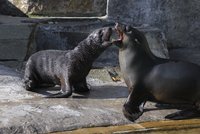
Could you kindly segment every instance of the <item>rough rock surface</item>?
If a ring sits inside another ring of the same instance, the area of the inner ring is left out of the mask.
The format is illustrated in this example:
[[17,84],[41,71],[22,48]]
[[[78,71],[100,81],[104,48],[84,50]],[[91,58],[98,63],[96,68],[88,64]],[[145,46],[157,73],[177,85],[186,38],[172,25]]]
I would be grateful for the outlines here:
[[199,27],[200,23],[200,1],[198,0],[142,0],[123,0],[123,2],[120,0],[109,0],[108,7],[108,18],[115,21],[120,21],[126,23],[131,24],[135,26],[146,24],[161,29],[165,33],[168,43],[168,47],[174,48],[181,47],[200,47],[200,37],[199,39],[200,29]]
[[23,11],[24,13],[32,15],[49,16],[55,16],[62,17],[60,16],[69,17],[75,17],[75,16],[79,17],[88,16],[86,17],[93,16],[102,16],[106,15],[106,11],[107,1],[105,0],[47,0],[49,1],[43,0],[19,0],[8,0],[10,1],[17,7]]
[[[47,88],[40,89],[38,93],[26,91],[23,87],[22,77],[22,73],[16,71],[7,67],[0,65],[0,92],[1,90],[0,99],[0,133],[19,133],[26,134],[41,133],[45,133],[63,131],[71,130],[79,128],[101,126],[107,126],[114,125],[127,124],[131,123],[123,116],[122,111],[122,106],[126,99],[128,95],[128,91],[123,81],[116,83],[112,82],[108,73],[106,69],[100,70],[92,70],[87,79],[88,83],[90,84],[91,90],[90,94],[81,95],[79,94],[73,94],[71,98],[55,99],[48,99],[43,97],[50,93],[57,92],[59,89],[59,87],[51,88],[45,89]],[[175,109],[169,109],[161,110],[152,103],[147,103],[145,107],[146,111],[136,122],[152,121],[159,120],[163,120],[165,116],[178,110]]]

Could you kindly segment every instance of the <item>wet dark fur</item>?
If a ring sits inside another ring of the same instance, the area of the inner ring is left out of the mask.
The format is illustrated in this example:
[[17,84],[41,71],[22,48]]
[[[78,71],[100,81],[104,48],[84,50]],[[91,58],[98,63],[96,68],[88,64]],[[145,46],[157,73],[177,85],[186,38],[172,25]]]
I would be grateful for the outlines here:
[[151,101],[168,103],[179,104],[189,104],[193,105],[195,110],[200,110],[200,66],[192,63],[181,61],[176,61],[168,59],[164,59],[156,57],[150,50],[146,39],[143,33],[132,27],[124,25],[116,25],[116,28],[120,34],[120,30],[121,32],[122,41],[115,42],[118,47],[120,47],[119,54],[120,67],[127,85],[130,93],[124,107],[123,111],[125,116],[130,120],[134,121],[142,115],[144,103],[147,101]]
[[89,35],[86,39],[79,43],[77,47],[73,50],[64,51],[58,50],[48,50],[40,51],[32,55],[28,60],[25,69],[24,82],[25,80],[25,88],[28,90],[35,90],[35,88],[39,87],[43,84],[50,84],[57,85],[57,84],[61,85],[61,92],[60,92],[49,97],[69,97],[72,93],[72,88],[78,92],[84,92],[89,91],[86,81],[86,77],[91,69],[93,61],[108,47],[112,44],[109,41],[112,30],[111,28],[103,28],[95,31]]

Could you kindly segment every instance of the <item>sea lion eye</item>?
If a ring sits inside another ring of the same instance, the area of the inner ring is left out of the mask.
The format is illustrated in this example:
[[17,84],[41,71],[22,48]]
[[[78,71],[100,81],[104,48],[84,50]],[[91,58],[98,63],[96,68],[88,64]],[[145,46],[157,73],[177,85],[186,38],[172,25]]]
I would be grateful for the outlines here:
[[140,44],[139,40],[136,38],[133,40],[138,44]]
[[130,26],[126,26],[125,28],[125,32],[128,34],[132,34],[132,30]]
[[126,32],[130,32],[131,31],[131,27],[130,26],[126,26],[126,30],[125,28]]

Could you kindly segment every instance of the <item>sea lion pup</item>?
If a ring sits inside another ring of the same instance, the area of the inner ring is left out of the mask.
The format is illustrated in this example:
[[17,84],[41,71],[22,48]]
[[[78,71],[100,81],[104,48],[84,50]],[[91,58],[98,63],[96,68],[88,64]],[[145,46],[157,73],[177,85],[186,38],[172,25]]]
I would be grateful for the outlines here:
[[81,42],[72,50],[65,51],[59,50],[48,50],[40,51],[34,54],[29,58],[25,67],[24,81],[26,90],[35,90],[35,88],[39,87],[43,84],[50,84],[57,85],[57,84],[61,85],[61,92],[47,97],[52,97],[59,98],[68,97],[72,95],[72,87],[77,92],[85,92],[89,91],[86,81],[86,77],[92,67],[92,64],[105,49],[112,45],[112,42],[110,41],[110,37],[112,33],[112,28],[108,27],[98,29],[93,32],[85,39]]
[[123,107],[123,112],[126,118],[132,121],[136,120],[138,118],[142,115],[144,103],[147,101],[161,102],[165,103],[178,104],[182,103],[187,104],[194,106],[194,109],[190,110],[200,110],[200,66],[192,63],[180,61],[175,61],[168,59],[164,59],[156,57],[151,51],[148,44],[146,39],[143,33],[132,27],[120,24],[117,23],[115,27],[121,38],[114,43],[119,47],[119,57],[120,67],[122,72],[124,76],[125,83],[127,84],[129,91],[129,95]]

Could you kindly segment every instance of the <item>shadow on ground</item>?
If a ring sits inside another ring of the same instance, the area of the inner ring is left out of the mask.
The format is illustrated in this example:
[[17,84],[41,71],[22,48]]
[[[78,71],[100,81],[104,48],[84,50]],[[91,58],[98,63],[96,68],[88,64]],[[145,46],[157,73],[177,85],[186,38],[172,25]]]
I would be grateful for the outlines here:
[[[102,86],[91,86],[91,88],[90,92],[83,93],[81,94],[73,93],[72,98],[83,99],[81,98],[87,99],[85,98],[94,99],[112,99],[123,98],[127,98],[128,94],[128,92],[127,87],[123,86],[104,85]],[[34,91],[34,93],[43,95],[44,97],[47,96],[51,95],[55,93],[59,92],[60,88],[61,87],[48,87],[44,88],[39,88]]]

